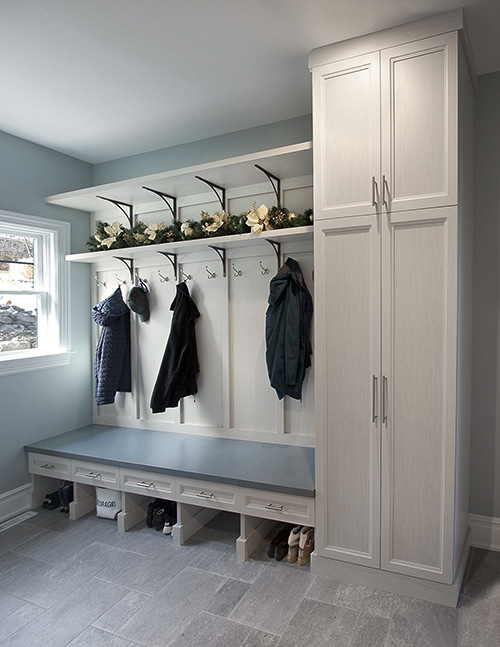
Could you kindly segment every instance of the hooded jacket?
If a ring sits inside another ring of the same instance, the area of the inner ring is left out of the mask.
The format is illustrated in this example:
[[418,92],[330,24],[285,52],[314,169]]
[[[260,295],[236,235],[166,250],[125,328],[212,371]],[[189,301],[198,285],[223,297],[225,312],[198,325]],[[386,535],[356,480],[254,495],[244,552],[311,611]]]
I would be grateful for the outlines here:
[[296,399],[301,399],[303,382],[306,370],[311,364],[310,357],[312,353],[311,340],[311,322],[313,310],[312,299],[305,283],[299,263],[292,258],[288,258],[270,283],[270,292],[266,314],[266,361],[271,386],[276,390],[279,400],[286,395]]
[[92,314],[94,321],[102,327],[95,353],[94,367],[96,400],[98,405],[113,404],[117,391],[131,392],[131,362],[130,339],[130,311],[123,300],[120,288],[117,288],[114,293],[93,307]]
[[173,312],[170,333],[155,385],[152,393],[150,405],[153,413],[159,413],[164,412],[166,408],[177,407],[179,403],[179,399],[197,393],[196,375],[199,370],[195,331],[195,323],[200,314],[190,295],[186,283],[182,282],[176,286],[176,295],[170,307]]

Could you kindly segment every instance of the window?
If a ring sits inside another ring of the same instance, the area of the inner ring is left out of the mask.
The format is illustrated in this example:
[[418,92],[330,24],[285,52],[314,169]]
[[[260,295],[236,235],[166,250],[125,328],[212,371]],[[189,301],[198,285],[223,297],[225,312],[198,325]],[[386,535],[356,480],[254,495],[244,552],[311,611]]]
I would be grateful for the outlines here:
[[57,221],[0,211],[0,375],[39,369],[64,364],[69,361],[68,346],[68,328],[67,267],[64,259],[69,250],[69,224]]

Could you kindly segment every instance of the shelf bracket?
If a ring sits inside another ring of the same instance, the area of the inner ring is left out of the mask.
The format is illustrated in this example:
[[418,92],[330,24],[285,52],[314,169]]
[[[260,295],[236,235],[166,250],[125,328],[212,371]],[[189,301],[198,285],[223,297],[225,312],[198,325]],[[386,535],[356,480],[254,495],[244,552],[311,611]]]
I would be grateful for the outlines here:
[[[110,202],[114,204],[123,212],[129,221],[130,229],[132,229],[134,225],[134,216],[133,212],[134,206],[131,204],[101,196],[96,196],[96,197]],[[128,213],[123,207],[128,207]]]
[[275,252],[277,258],[278,270],[280,269],[281,265],[281,243],[273,240],[267,239],[266,239],[268,243],[272,246]]
[[127,267],[129,271],[132,285],[134,285],[134,262],[132,258],[128,258],[116,256],[112,257],[124,263]]
[[[177,219],[177,198],[161,191],[144,186],[142,188],[155,194],[159,196],[165,203],[172,213],[173,219],[175,222]],[[171,202],[167,201],[170,200]]]
[[207,184],[213,190],[221,205],[222,210],[225,211],[226,209],[226,192],[225,188],[219,186],[210,181],[203,178],[199,176],[195,176],[195,178]]
[[268,171],[258,164],[253,165],[265,174],[270,182],[275,193],[277,202],[277,207],[281,209],[281,202],[280,198],[281,194],[281,180],[276,176]]
[[177,254],[173,253],[170,253],[162,251],[158,251],[156,252],[166,257],[170,262],[172,266],[174,273],[174,277],[177,281],[177,266],[178,268],[177,259]]
[[210,245],[208,246],[215,251],[218,255],[221,261],[223,270],[223,276],[225,279],[226,275],[226,249]]

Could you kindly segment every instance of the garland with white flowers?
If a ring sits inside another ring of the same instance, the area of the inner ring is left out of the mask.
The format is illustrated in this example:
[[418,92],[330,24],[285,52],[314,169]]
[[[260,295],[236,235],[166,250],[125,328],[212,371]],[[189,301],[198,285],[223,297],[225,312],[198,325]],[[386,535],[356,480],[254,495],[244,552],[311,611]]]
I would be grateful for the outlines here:
[[151,223],[147,225],[143,222],[138,220],[132,228],[126,228],[118,222],[109,223],[101,221],[96,221],[96,233],[88,239],[87,244],[89,251],[100,251],[110,249],[116,249],[162,243],[247,233],[259,234],[263,231],[309,225],[312,224],[313,213],[310,208],[301,214],[296,214],[283,207],[273,207],[269,210],[264,204],[257,208],[255,203],[249,211],[236,216],[223,211],[212,214],[202,211],[200,221],[188,220],[182,223],[176,220],[169,226],[162,223]]

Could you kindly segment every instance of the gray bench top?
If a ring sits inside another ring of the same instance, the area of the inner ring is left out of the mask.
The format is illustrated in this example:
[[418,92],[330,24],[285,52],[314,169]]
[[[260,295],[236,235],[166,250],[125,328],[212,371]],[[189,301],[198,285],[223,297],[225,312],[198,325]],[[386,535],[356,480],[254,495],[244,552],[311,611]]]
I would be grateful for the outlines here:
[[25,451],[45,454],[148,471],[167,473],[171,475],[199,479],[314,498],[314,448],[166,432],[100,425],[90,425],[26,445]]

